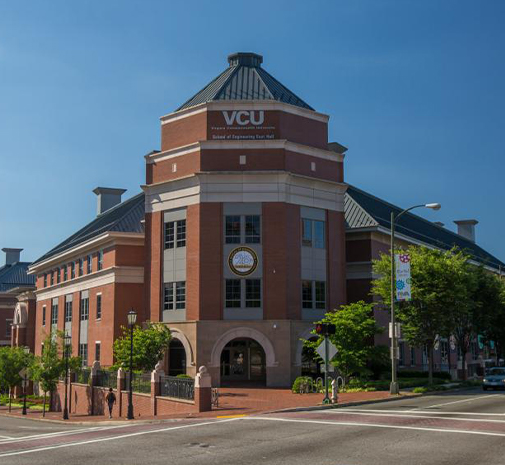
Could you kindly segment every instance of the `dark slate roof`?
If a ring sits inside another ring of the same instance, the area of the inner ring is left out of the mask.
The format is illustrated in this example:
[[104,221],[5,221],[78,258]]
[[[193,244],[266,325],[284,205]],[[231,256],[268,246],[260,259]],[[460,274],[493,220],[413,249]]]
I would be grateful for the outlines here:
[[236,53],[228,56],[229,67],[196,94],[179,107],[176,111],[182,110],[205,102],[223,100],[274,100],[311,110],[314,109],[277,80],[261,67],[263,56],[252,53]]
[[29,275],[27,273],[30,262],[17,262],[12,264],[0,267],[0,292],[5,292],[13,288],[24,286],[35,286],[35,276]]
[[[400,218],[399,222],[395,224],[395,230],[399,233],[424,243],[443,249],[450,249],[455,246],[466,252],[474,259],[486,265],[497,269],[501,267],[505,270],[505,264],[473,242],[443,227],[409,212]],[[390,230],[390,218],[391,212],[400,213],[403,209],[376,197],[353,186],[349,186],[345,198],[345,214],[346,226],[348,230],[381,226]]]
[[140,233],[144,232],[144,227],[142,222],[145,214],[145,207],[144,202],[145,198],[144,193],[140,193],[97,216],[94,220],[52,249],[34,262],[32,266],[51,257],[92,239],[106,232],[125,232]]

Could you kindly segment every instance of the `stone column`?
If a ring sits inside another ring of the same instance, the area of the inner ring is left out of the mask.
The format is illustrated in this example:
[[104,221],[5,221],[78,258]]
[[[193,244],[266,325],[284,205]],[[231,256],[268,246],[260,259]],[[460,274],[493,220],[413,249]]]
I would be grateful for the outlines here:
[[121,417],[122,415],[122,391],[125,387],[125,373],[124,369],[120,367],[118,370],[117,375],[117,390],[116,401],[118,408],[118,416]]
[[212,382],[211,377],[207,370],[206,366],[201,366],[198,373],[195,378],[195,404],[198,412],[210,411],[212,408]]
[[90,375],[90,394],[91,400],[90,405],[91,403],[90,414],[94,416],[95,408],[95,390],[94,388],[97,384],[100,368],[100,362],[95,360],[92,365]]
[[156,396],[160,396],[160,376],[164,376],[164,372],[162,368],[162,363],[160,360],[156,365],[155,369],[151,373],[151,414],[156,417],[157,413],[157,405]]

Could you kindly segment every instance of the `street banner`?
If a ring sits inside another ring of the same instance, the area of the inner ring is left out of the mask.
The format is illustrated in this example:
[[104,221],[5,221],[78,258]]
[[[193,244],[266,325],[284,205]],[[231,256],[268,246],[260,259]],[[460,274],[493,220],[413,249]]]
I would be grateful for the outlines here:
[[411,281],[410,262],[410,258],[409,254],[403,253],[399,254],[395,254],[395,261],[396,283],[396,298],[398,301],[407,300],[411,300]]

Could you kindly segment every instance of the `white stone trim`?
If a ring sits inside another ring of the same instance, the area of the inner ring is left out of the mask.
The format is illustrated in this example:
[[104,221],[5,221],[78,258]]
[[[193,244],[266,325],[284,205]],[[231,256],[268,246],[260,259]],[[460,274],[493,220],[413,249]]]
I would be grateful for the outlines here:
[[277,101],[253,100],[248,101],[240,100],[229,100],[225,101],[221,101],[205,102],[201,104],[165,115],[160,118],[162,125],[201,113],[209,111],[236,110],[253,110],[276,111],[281,111],[292,114],[305,117],[314,120],[327,123],[330,117],[328,115],[282,102]]
[[278,366],[273,345],[266,335],[255,329],[246,327],[240,327],[231,329],[224,333],[216,342],[213,347],[210,358],[210,367],[220,367],[221,361],[221,353],[227,343],[234,339],[241,338],[247,338],[252,339],[261,345],[265,353],[266,361],[266,367],[276,367]]
[[172,338],[179,340],[182,344],[185,350],[186,358],[186,367],[195,366],[194,356],[192,348],[190,343],[188,339],[185,335],[180,329],[176,328],[169,328],[170,332],[171,332]]
[[95,287],[116,283],[135,283],[142,284],[144,281],[144,267],[134,267],[122,266],[120,267],[111,267],[92,274],[80,277],[70,282],[61,283],[49,289],[46,288],[36,291],[37,301],[49,299],[61,296],[66,294],[88,290]]
[[147,186],[143,186],[146,196],[146,213],[168,210],[206,202],[282,202],[340,212],[344,212],[344,194],[348,185],[342,183],[320,180],[304,176],[283,172],[207,172],[197,174],[180,179]]
[[308,339],[313,336],[318,336],[311,334],[315,326],[311,325],[311,326],[305,329],[298,335],[297,340],[295,357],[294,364],[295,367],[302,367],[302,351],[304,343],[303,343],[302,339]]

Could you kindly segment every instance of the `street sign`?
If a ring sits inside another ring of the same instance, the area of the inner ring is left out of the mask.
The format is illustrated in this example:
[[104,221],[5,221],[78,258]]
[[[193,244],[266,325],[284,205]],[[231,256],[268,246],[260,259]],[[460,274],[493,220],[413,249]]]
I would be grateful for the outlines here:
[[[334,365],[330,364],[328,366],[328,371],[329,373],[333,373],[335,372],[335,368]],[[325,373],[325,365],[323,362],[320,366],[321,370],[321,373]]]
[[402,253],[400,254],[395,254],[396,292],[396,298],[398,301],[405,300],[411,300],[411,281],[410,260],[410,255],[406,253]]
[[[397,339],[401,338],[401,324],[399,323],[395,323],[395,330],[396,328],[395,335]],[[389,326],[389,338],[392,338],[392,324],[390,321]]]
[[19,373],[19,376],[24,379],[26,377],[27,373],[27,371],[26,367],[25,367],[21,369]]
[[[329,340],[328,342],[328,358],[329,362],[338,352],[338,350]],[[326,346],[324,340],[318,347],[316,351],[321,357],[324,361],[326,359],[325,355],[325,348]]]
[[27,388],[29,385],[29,381],[27,378],[25,381],[24,377],[22,381],[22,386],[23,388]]

